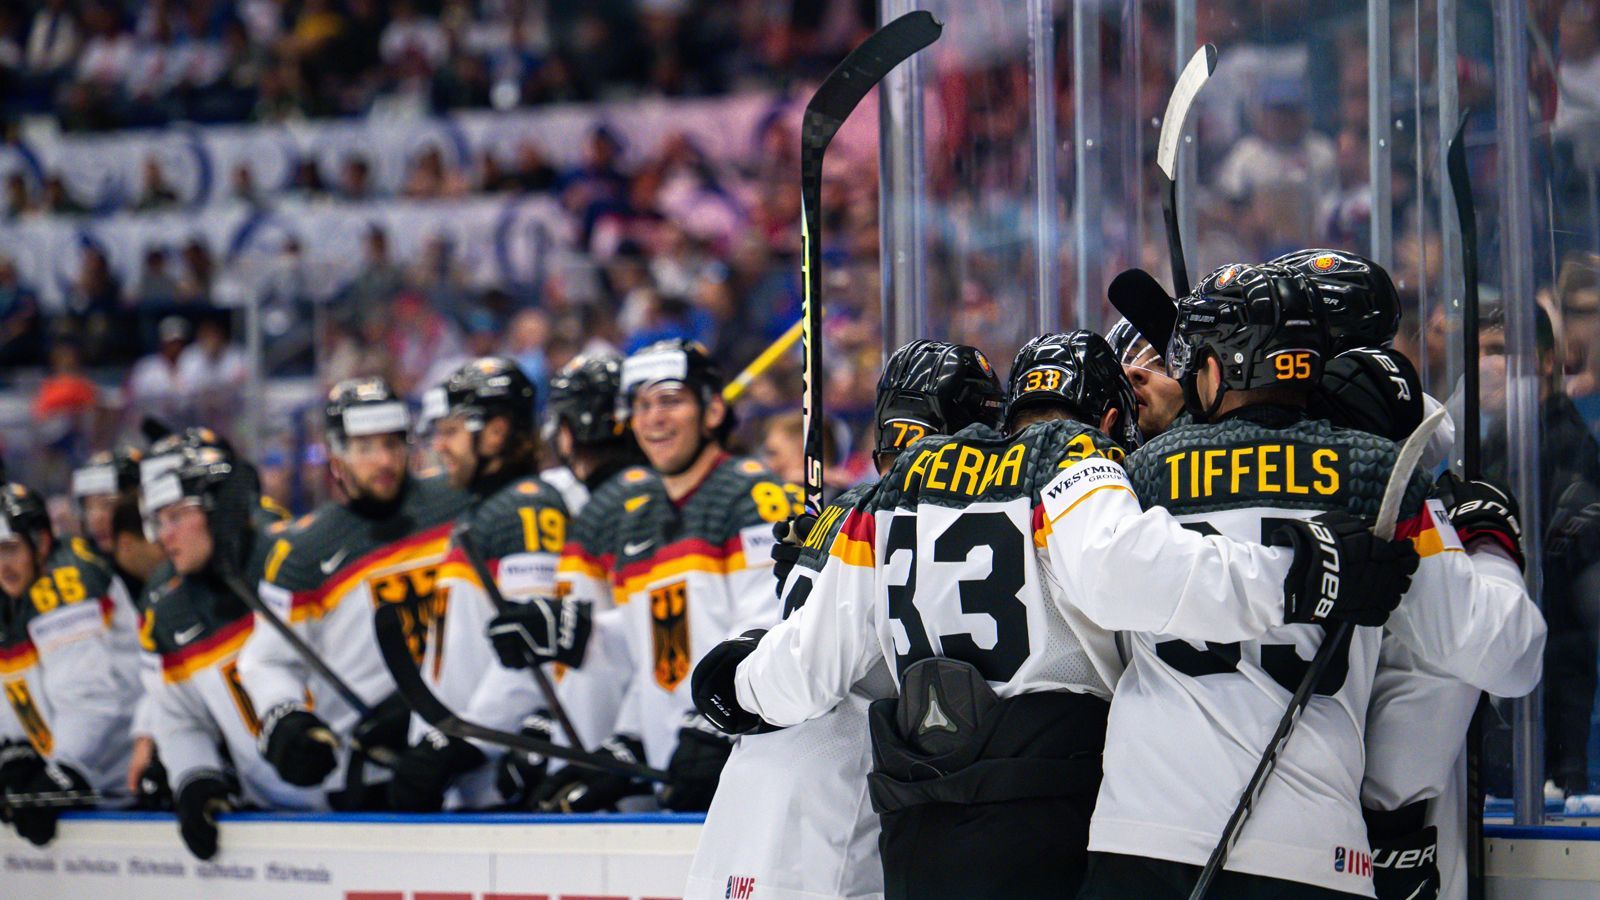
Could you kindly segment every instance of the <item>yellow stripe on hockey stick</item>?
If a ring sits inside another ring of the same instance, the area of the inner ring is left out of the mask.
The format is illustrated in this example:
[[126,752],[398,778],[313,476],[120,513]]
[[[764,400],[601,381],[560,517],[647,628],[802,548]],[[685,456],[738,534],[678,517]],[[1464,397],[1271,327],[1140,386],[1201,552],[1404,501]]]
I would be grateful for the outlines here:
[[742,371],[724,387],[722,395],[725,402],[732,403],[740,397],[754,380],[766,372],[772,365],[795,345],[803,333],[803,319],[798,321],[760,354]]

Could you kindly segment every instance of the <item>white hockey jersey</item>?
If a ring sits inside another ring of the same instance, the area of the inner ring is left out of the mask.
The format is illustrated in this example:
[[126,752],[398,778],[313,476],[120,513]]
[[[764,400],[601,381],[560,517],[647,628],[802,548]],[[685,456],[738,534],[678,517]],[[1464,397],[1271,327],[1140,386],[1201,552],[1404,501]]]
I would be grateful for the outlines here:
[[42,566],[43,572],[24,597],[0,597],[0,681],[5,693],[7,711],[0,715],[0,738],[27,739],[41,756],[78,771],[103,798],[102,805],[115,806],[127,802],[126,775],[132,749],[131,718],[142,694],[139,672],[138,627],[133,604],[121,582],[81,538],[60,541]]
[[[685,892],[685,898],[724,898],[738,885],[749,887],[751,896],[789,900],[827,897],[874,898],[883,896],[883,873],[878,851],[879,819],[868,798],[867,777],[872,765],[867,709],[872,700],[893,695],[895,689],[886,665],[879,664],[831,710],[815,719],[769,733],[741,736],[721,773],[718,790],[707,814]],[[871,490],[871,484],[847,491],[826,508],[783,589],[786,610],[804,605],[844,516]]]

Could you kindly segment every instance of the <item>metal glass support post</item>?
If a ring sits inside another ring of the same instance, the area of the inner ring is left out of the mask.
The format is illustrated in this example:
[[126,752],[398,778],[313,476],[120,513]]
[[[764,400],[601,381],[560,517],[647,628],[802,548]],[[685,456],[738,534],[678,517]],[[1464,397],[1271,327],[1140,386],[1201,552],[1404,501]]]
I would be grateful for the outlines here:
[[[1527,77],[1526,8],[1522,0],[1493,0],[1495,94],[1498,146],[1499,217],[1501,288],[1505,313],[1507,468],[1516,495],[1522,500],[1524,521],[1542,522],[1539,478],[1540,410],[1536,338],[1532,232],[1534,222]],[[1543,736],[1540,689],[1514,703],[1513,746],[1515,822],[1520,825],[1541,824],[1543,816]],[[1541,598],[1541,553],[1539,528],[1530,528],[1524,534],[1529,591],[1535,599]]]
[[[1184,136],[1177,162],[1177,215],[1180,233],[1185,236],[1185,254],[1187,266],[1192,278],[1198,280],[1204,269],[1197,268],[1197,260],[1187,255],[1198,242],[1195,206],[1194,202],[1197,168],[1197,147],[1191,133]],[[1174,33],[1173,79],[1181,73],[1198,46],[1195,0],[1173,0]]]
[[[926,248],[923,215],[926,188],[923,117],[923,55],[914,55],[889,73],[879,85],[880,241],[881,299],[883,352],[885,358],[897,347],[913,339],[927,336]],[[880,0],[880,22],[887,22],[919,7],[913,0]]]
[[1371,254],[1373,259],[1386,268],[1393,267],[1392,137],[1394,129],[1391,90],[1392,69],[1390,0],[1367,0],[1369,175],[1372,194],[1371,231]]
[[[1441,277],[1437,292],[1444,315],[1459,325],[1463,293],[1460,248],[1461,236],[1451,193],[1446,182],[1446,154],[1459,120],[1459,89],[1456,76],[1457,40],[1457,0],[1437,0],[1435,79],[1438,93],[1436,183],[1439,206],[1438,220],[1441,243]],[[1462,370],[1462,349],[1460,340],[1448,340],[1445,348],[1446,376],[1459,376]],[[1443,392],[1449,394],[1452,384],[1434,380],[1438,374],[1428,371],[1427,356],[1422,360],[1424,384],[1444,384]],[[1461,462],[1457,453],[1451,463],[1459,470]]]
[[1059,332],[1061,319],[1059,289],[1056,214],[1058,183],[1056,168],[1056,144],[1054,31],[1050,0],[1027,0],[1031,98],[1034,146],[1035,262],[1036,268],[1032,333]]
[[1101,122],[1099,8],[1097,4],[1075,3],[1072,16],[1074,126],[1074,267],[1075,275],[1073,328],[1096,328],[1101,324],[1090,321],[1091,299],[1101,294],[1104,288],[1100,265],[1104,241],[1101,226],[1101,205],[1103,144]]

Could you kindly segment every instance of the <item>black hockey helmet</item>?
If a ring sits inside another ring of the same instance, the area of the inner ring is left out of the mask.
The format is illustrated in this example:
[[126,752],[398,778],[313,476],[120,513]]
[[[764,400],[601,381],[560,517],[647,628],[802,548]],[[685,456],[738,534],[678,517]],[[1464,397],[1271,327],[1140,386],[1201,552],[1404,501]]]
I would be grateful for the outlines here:
[[649,345],[628,356],[622,363],[616,413],[618,419],[624,421],[629,417],[633,397],[639,389],[664,382],[678,382],[695,391],[703,404],[708,404],[713,396],[721,391],[725,383],[722,371],[699,342],[679,338],[660,341]]
[[210,428],[195,426],[172,432],[156,440],[138,463],[138,475],[141,486],[148,483],[164,472],[169,471],[176,465],[182,451],[187,448],[209,447],[217,449],[232,457],[234,453],[230,443]]
[[111,495],[136,490],[140,482],[140,465],[145,456],[142,450],[129,446],[123,446],[114,451],[103,451],[93,454],[85,465],[73,471],[71,479],[71,495],[80,501],[87,497]]
[[532,432],[537,392],[533,383],[512,359],[496,356],[486,356],[464,364],[448,377],[443,386],[443,409],[437,417],[460,416],[465,419],[468,430],[476,432],[494,417],[506,416],[513,433],[528,434]]
[[348,438],[391,433],[408,434],[410,427],[409,409],[383,378],[375,377],[350,378],[338,383],[329,392],[325,408],[325,432],[330,449],[335,453],[342,453]]
[[[1235,264],[1222,267],[1207,275],[1191,293],[1180,301],[1173,333],[1165,357],[1171,375],[1182,383],[1188,408],[1198,421],[1208,421],[1226,390],[1249,390],[1275,386],[1311,390],[1321,379],[1324,359],[1328,356],[1327,325],[1317,287],[1301,273],[1280,266]],[[1195,378],[1208,355],[1218,358],[1223,381],[1210,410],[1201,407]]]
[[1027,408],[1045,403],[1062,405],[1095,428],[1108,410],[1116,409],[1118,413],[1111,438],[1128,450],[1136,449],[1143,441],[1137,427],[1137,400],[1115,353],[1105,339],[1087,329],[1038,336],[1026,343],[1016,354],[1008,377],[1007,410],[1008,421]]
[[165,507],[192,501],[206,512],[214,546],[214,559],[227,560],[236,569],[244,563],[249,546],[253,514],[259,503],[258,488],[253,470],[222,448],[211,446],[186,446],[179,451],[174,465],[144,483],[141,499],[147,537],[153,540],[157,533],[156,516]]
[[0,542],[24,537],[37,550],[39,534],[54,535],[47,507],[42,495],[19,483],[12,482],[0,486]]
[[1401,320],[1400,298],[1389,272],[1374,261],[1347,251],[1314,248],[1297,251],[1279,257],[1271,263],[1297,271],[1312,280],[1318,289],[1327,316],[1331,355],[1362,347],[1386,347],[1393,341]]
[[550,380],[544,427],[546,441],[552,440],[560,425],[567,424],[577,445],[602,444],[619,438],[625,431],[617,416],[617,399],[621,384],[622,356],[609,352],[597,352],[576,356]]
[[915,340],[900,347],[889,358],[878,384],[875,408],[877,435],[875,454],[895,453],[928,434],[952,434],[976,422],[998,428],[1003,418],[1004,396],[997,375],[983,353],[972,346],[929,340]]
[[1126,366],[1140,366],[1165,370],[1165,364],[1161,357],[1164,347],[1155,347],[1127,318],[1119,318],[1106,335],[1106,340],[1119,364]]

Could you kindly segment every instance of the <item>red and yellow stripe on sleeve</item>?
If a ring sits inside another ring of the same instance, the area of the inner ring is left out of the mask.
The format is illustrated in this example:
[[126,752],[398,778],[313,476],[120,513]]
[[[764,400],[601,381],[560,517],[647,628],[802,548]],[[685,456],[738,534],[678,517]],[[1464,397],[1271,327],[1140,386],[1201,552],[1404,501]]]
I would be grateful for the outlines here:
[[289,621],[295,623],[325,615],[347,595],[355,584],[375,572],[414,560],[442,556],[448,545],[451,523],[444,523],[375,549],[344,565],[318,587],[293,593]]
[[830,549],[830,555],[848,566],[871,567],[875,564],[875,518],[871,513],[861,510],[852,510],[845,520]]
[[181,682],[231,656],[241,648],[253,629],[254,615],[247,615],[239,618],[203,638],[169,653],[162,654],[163,680],[169,683]]
[[1443,552],[1462,552],[1463,548],[1455,537],[1452,530],[1448,539],[1440,530],[1436,521],[1436,516],[1442,516],[1442,512],[1435,509],[1435,502],[1431,501],[1424,504],[1416,515],[1399,523],[1396,527],[1395,538],[1411,540],[1419,557],[1426,558]]

